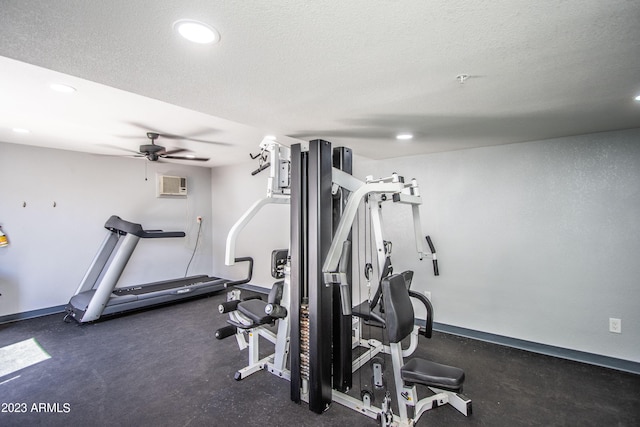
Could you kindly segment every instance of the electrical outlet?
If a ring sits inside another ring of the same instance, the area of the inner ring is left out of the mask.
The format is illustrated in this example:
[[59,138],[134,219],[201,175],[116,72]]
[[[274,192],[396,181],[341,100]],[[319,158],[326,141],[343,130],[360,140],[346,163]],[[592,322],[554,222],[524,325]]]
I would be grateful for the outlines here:
[[202,216],[197,216],[196,220],[199,225],[202,221]]
[[617,318],[609,318],[609,331],[613,333],[621,333],[621,319]]

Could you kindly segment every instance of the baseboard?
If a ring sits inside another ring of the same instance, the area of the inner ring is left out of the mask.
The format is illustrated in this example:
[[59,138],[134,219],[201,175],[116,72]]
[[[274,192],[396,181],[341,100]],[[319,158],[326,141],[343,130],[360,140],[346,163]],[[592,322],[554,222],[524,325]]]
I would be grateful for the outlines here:
[[440,332],[461,336],[469,338],[524,350],[532,352],[575,361],[608,368],[640,375],[640,363],[611,357],[558,347],[514,338],[483,332],[434,322],[433,326],[433,330]]
[[65,305],[61,305],[52,307],[25,312],[2,316],[0,318],[0,324],[8,323],[23,320],[64,312]]

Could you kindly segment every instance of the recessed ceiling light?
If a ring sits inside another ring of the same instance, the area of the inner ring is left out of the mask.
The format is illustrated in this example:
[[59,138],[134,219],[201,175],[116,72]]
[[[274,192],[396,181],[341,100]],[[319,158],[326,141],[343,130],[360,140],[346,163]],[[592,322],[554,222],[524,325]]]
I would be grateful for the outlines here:
[[27,129],[21,128],[12,128],[13,132],[18,133],[26,134],[31,132]]
[[267,135],[263,138],[269,140],[274,141],[276,140],[276,136],[272,135]]
[[196,156],[192,154],[188,154],[186,155],[185,156],[185,157],[190,159],[194,159]]
[[634,98],[636,101],[640,101],[640,95],[638,95]]
[[72,93],[76,91],[77,90],[73,87],[68,85],[56,83],[54,83],[49,86],[52,90],[59,92],[66,93]]
[[400,133],[402,134],[397,134],[396,137],[397,140],[409,140],[413,138],[413,135],[409,133]]
[[174,23],[174,29],[182,36],[186,39],[195,43],[204,44],[210,44],[218,42],[220,39],[220,35],[217,30],[210,26],[201,22],[187,19],[179,20]]

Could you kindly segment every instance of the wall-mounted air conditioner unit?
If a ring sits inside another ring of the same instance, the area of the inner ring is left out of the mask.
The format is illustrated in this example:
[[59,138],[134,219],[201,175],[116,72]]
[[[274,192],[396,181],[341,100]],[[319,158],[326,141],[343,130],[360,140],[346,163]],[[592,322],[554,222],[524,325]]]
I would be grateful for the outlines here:
[[187,186],[185,177],[167,176],[158,176],[158,196],[187,196]]

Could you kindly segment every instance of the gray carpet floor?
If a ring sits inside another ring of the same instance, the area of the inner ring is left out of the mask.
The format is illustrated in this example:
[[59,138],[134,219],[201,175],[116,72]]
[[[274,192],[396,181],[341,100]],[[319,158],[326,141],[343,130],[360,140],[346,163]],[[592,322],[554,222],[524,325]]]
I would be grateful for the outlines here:
[[[0,347],[34,337],[50,355],[50,359],[0,378],[0,426],[68,426],[72,425],[115,426],[376,426],[377,422],[335,403],[324,413],[319,415],[289,400],[289,383],[265,372],[259,372],[241,381],[234,381],[234,372],[247,364],[247,351],[240,352],[233,338],[218,341],[214,337],[215,329],[225,325],[226,316],[217,313],[217,305],[226,295],[220,294],[211,297],[134,313],[91,324],[64,323],[60,314],[0,325]],[[640,376],[436,332],[431,340],[423,339],[415,355],[462,368],[466,371],[465,394],[473,400],[473,414],[466,418],[449,406],[438,408],[422,416],[417,426],[640,426]],[[360,387],[371,383],[371,374],[364,369],[362,376],[354,375],[354,396],[358,396]],[[18,404],[27,412],[8,412]],[[262,349],[271,350],[272,346],[263,341]],[[429,394],[420,389],[421,397]]]

